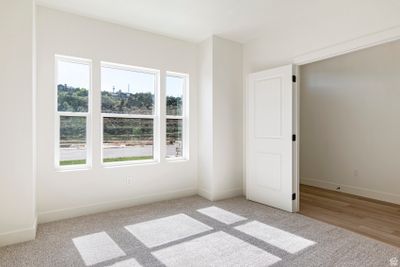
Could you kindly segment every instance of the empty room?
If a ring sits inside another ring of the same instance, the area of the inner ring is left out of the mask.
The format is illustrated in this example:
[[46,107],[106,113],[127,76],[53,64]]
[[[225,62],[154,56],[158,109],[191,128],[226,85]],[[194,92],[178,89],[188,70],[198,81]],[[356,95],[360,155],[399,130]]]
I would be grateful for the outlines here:
[[200,266],[400,266],[400,140],[400,2],[396,0],[315,1],[247,0],[66,0],[0,0],[0,57],[3,62],[0,73],[1,98],[0,167],[0,267],[109,266]]

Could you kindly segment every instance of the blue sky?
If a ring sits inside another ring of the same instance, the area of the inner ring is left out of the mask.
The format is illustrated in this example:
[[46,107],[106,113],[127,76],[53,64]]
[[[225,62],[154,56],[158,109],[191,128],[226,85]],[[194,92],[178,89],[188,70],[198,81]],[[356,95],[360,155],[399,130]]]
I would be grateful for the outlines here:
[[89,66],[90,65],[73,63],[69,62],[59,61],[58,64],[58,80],[57,84],[66,84],[69,86],[75,87],[88,88],[90,83],[89,80],[90,80],[89,71],[90,70]]
[[[112,92],[114,86],[116,91],[120,90],[124,92],[136,93],[137,92],[149,92],[154,93],[155,76],[151,74],[123,70],[103,67],[101,73],[101,91],[108,91]],[[89,88],[89,65],[60,61],[59,61],[58,66],[58,84],[67,84],[68,86],[85,88]],[[182,91],[184,80],[178,77],[167,77],[166,84],[166,94],[169,96],[182,96]]]

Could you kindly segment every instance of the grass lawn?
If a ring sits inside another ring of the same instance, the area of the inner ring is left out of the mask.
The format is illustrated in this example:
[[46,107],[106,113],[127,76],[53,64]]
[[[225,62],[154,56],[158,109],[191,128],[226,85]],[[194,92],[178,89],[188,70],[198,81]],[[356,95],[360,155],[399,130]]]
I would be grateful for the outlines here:
[[133,157],[127,157],[111,158],[107,158],[103,159],[104,164],[105,163],[114,162],[128,161],[145,160],[153,159],[153,156],[137,156]]
[[[126,157],[110,158],[106,158],[102,161],[105,163],[116,162],[127,161],[146,160],[153,159],[153,157],[151,156],[136,156],[132,157]],[[78,165],[82,165],[86,164],[86,160],[63,160],[65,161],[60,161],[60,166]]]
[[62,160],[64,161],[60,161],[60,166],[76,165],[82,165],[86,164],[86,160]]

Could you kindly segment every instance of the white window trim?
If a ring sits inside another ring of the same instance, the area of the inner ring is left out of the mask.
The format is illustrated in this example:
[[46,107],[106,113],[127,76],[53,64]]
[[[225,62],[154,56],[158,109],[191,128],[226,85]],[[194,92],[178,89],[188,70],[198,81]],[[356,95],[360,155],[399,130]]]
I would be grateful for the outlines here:
[[[77,170],[81,170],[90,169],[92,166],[92,113],[92,72],[92,60],[88,59],[55,54],[55,61],[54,85],[55,120],[55,145],[54,149],[55,153],[54,158],[54,165],[56,170],[60,171]],[[89,67],[89,88],[87,88],[88,92],[88,112],[58,112],[58,62],[60,61],[88,65]],[[80,117],[86,117],[86,164],[67,165],[65,166],[60,165],[60,120],[61,116]]]
[[[183,98],[182,105],[183,105],[182,110],[182,115],[177,116],[173,115],[167,115],[167,109],[165,109],[165,121],[168,119],[182,119],[182,137],[183,149],[181,157],[168,157],[165,154],[165,160],[169,162],[176,162],[185,161],[189,160],[189,76],[188,74],[168,71],[166,72],[165,81],[169,75],[169,77],[184,78]],[[166,107],[167,98],[165,93],[164,103]],[[165,138],[165,143],[164,145],[166,150],[167,145],[167,141]],[[165,128],[165,136],[167,133],[167,125]],[[166,85],[165,90],[166,92]],[[165,124],[166,126],[166,121]]]
[[[160,71],[155,69],[127,65],[102,61],[100,65],[100,72],[102,67],[115,69],[120,70],[131,71],[155,75],[154,102],[154,111],[152,115],[129,114],[107,113],[102,113],[100,106],[101,118],[101,163],[103,167],[114,167],[138,165],[144,165],[158,163],[160,162],[160,94]],[[144,119],[153,119],[153,159],[145,160],[122,161],[114,162],[104,162],[104,117],[111,118],[121,118]]]

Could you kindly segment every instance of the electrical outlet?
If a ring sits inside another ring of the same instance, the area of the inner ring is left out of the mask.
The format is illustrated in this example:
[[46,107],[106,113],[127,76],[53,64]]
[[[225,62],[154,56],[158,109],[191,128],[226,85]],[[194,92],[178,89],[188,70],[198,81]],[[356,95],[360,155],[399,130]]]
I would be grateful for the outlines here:
[[134,181],[133,177],[127,177],[126,180],[126,184],[130,186],[131,185],[133,185],[133,181]]

